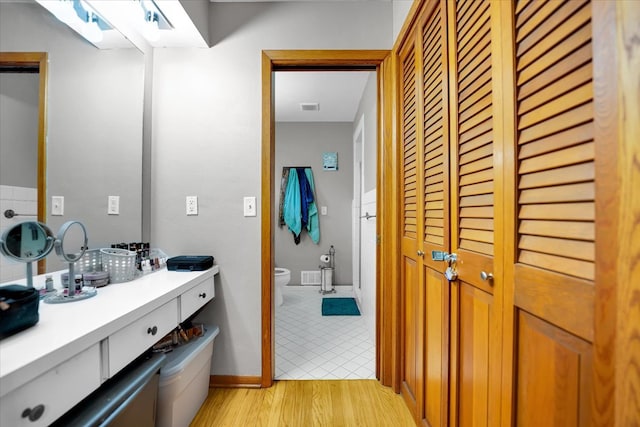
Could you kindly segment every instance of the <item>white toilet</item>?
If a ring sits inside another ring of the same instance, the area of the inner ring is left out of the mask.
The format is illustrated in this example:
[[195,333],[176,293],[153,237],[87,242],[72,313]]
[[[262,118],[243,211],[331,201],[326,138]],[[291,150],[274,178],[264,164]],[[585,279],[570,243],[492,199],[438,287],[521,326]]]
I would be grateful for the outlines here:
[[278,306],[282,305],[283,301],[282,286],[286,286],[290,282],[290,278],[291,274],[289,270],[285,268],[281,268],[275,267],[275,287],[274,292],[275,304]]

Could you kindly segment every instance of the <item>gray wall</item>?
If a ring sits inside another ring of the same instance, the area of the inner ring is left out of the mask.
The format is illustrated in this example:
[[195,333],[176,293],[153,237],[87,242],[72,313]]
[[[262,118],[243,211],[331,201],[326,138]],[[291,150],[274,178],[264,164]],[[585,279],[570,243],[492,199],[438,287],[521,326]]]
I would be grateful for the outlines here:
[[[290,123],[278,122],[276,127],[275,171],[279,179],[281,175],[283,166],[311,166],[313,170],[316,194],[316,203],[319,213],[322,205],[327,207],[327,215],[319,215],[320,231],[320,240],[318,245],[314,244],[306,232],[301,233],[300,245],[295,244],[291,233],[286,226],[279,228],[275,223],[275,266],[291,269],[291,284],[301,284],[300,270],[319,270],[320,256],[329,252],[329,248],[332,244],[336,250],[333,283],[337,285],[352,285],[352,268],[351,205],[353,194],[353,166],[352,123]],[[323,171],[322,166],[322,152],[338,152],[338,171]],[[276,207],[279,202],[280,180],[276,178],[277,184],[274,203]]]
[[402,27],[410,9],[413,3],[413,0],[393,0],[393,38],[395,42]]
[[[154,51],[152,199],[152,240],[171,254],[198,253],[214,255],[221,271],[216,287],[216,298],[205,310],[200,319],[220,326],[221,334],[217,337],[212,374],[255,376],[261,375],[261,283],[260,190],[262,175],[260,168],[261,134],[261,49],[390,49],[392,45],[392,7],[390,2],[285,2],[279,3],[211,3],[211,28],[213,47],[209,49],[163,49]],[[258,200],[258,217],[242,217],[243,196],[256,196]],[[200,212],[198,216],[185,216],[185,199],[187,195],[198,195]]]
[[[48,216],[47,221],[55,233],[62,223],[73,219],[85,222],[91,247],[102,247],[113,241],[136,241],[140,239],[141,227],[141,168],[144,61],[143,55],[136,49],[98,50],[56,19],[45,9],[34,3],[0,3],[0,51],[48,52],[49,58],[47,145],[47,203],[52,195],[65,197],[65,216]],[[107,195],[120,195],[120,216],[107,215]],[[62,268],[55,255],[47,258],[49,270]]]
[[39,75],[26,73],[0,73],[0,184],[33,188],[37,188],[38,126]]

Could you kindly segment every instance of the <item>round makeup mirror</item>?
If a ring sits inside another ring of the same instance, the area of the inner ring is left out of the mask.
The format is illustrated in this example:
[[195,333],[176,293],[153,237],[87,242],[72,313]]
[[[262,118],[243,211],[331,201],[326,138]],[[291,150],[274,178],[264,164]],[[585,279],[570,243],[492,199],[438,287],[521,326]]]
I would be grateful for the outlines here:
[[[86,230],[83,224],[77,221],[68,221],[61,226],[54,244],[57,255],[69,263],[67,287],[61,292],[45,297],[44,302],[54,304],[81,300],[97,295],[96,287],[85,287],[81,284],[77,288],[76,278],[74,268],[74,263],[82,258],[86,251],[88,246],[88,239]],[[83,283],[81,279],[79,283]]]
[[76,262],[83,256],[87,249],[88,241],[86,230],[83,224],[77,221],[68,221],[62,225],[60,229],[54,244],[57,255],[67,262],[72,263]]
[[45,257],[50,253],[54,246],[54,236],[49,227],[42,223],[34,221],[27,221],[15,225],[9,228],[4,232],[0,241],[0,251],[5,256],[10,259],[26,263],[26,279],[28,287],[33,287],[32,267],[32,263]]

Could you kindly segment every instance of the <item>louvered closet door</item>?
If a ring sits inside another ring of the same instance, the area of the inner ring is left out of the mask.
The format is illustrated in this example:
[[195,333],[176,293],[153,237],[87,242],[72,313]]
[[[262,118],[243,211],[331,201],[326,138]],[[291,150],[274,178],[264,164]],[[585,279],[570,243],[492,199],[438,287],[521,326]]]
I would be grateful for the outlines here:
[[423,421],[428,426],[443,426],[448,424],[449,303],[449,284],[443,274],[446,267],[443,262],[431,260],[431,251],[449,251],[449,180],[448,127],[448,95],[446,29],[446,1],[430,2],[420,22],[422,69],[421,99],[422,103],[422,179],[420,187],[424,197],[423,209],[419,212],[423,217],[422,250],[424,254],[422,263],[425,294],[425,346],[424,367],[425,383]]
[[500,226],[501,206],[496,198],[502,170],[497,166],[495,153],[502,148],[495,139],[495,89],[501,82],[495,80],[493,65],[500,56],[493,53],[492,34],[492,11],[499,3],[475,0],[449,2],[450,20],[450,64],[455,73],[452,83],[451,117],[452,123],[451,149],[452,181],[451,214],[452,234],[451,245],[458,258],[455,267],[458,273],[458,280],[451,283],[451,341],[452,345],[451,424],[463,426],[487,426],[500,404],[499,380],[501,372],[501,278],[494,270],[494,257],[500,257],[502,246],[494,231]]
[[424,315],[424,289],[420,284],[422,280],[421,259],[418,255],[418,245],[423,227],[421,216],[418,212],[422,202],[422,192],[418,190],[419,174],[419,159],[421,155],[419,121],[419,106],[417,69],[419,60],[416,56],[415,34],[409,38],[409,43],[399,52],[400,68],[400,100],[401,104],[400,131],[402,156],[401,161],[402,176],[401,211],[401,345],[402,353],[401,392],[414,418],[418,419],[424,384],[422,362],[424,353],[423,342],[424,325],[422,320]]
[[594,246],[595,225],[594,146],[591,4],[586,1],[573,0],[565,2],[518,1],[514,9],[516,88],[516,183],[518,196],[514,208],[516,219],[514,265],[515,341],[514,416],[519,426],[575,426],[588,424],[593,331],[595,251]]

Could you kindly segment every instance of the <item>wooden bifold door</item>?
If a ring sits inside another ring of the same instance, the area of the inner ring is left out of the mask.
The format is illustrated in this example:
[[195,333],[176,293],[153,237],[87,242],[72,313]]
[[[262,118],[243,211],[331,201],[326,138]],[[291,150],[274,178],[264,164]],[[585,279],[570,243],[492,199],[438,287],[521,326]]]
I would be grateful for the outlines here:
[[568,426],[589,425],[593,365],[596,208],[596,144],[616,144],[599,136],[607,125],[598,115],[594,76],[594,20],[598,20],[590,1],[528,1],[434,0],[423,2],[395,50],[398,60],[400,191],[401,392],[418,424],[432,426],[476,426],[495,425]]

